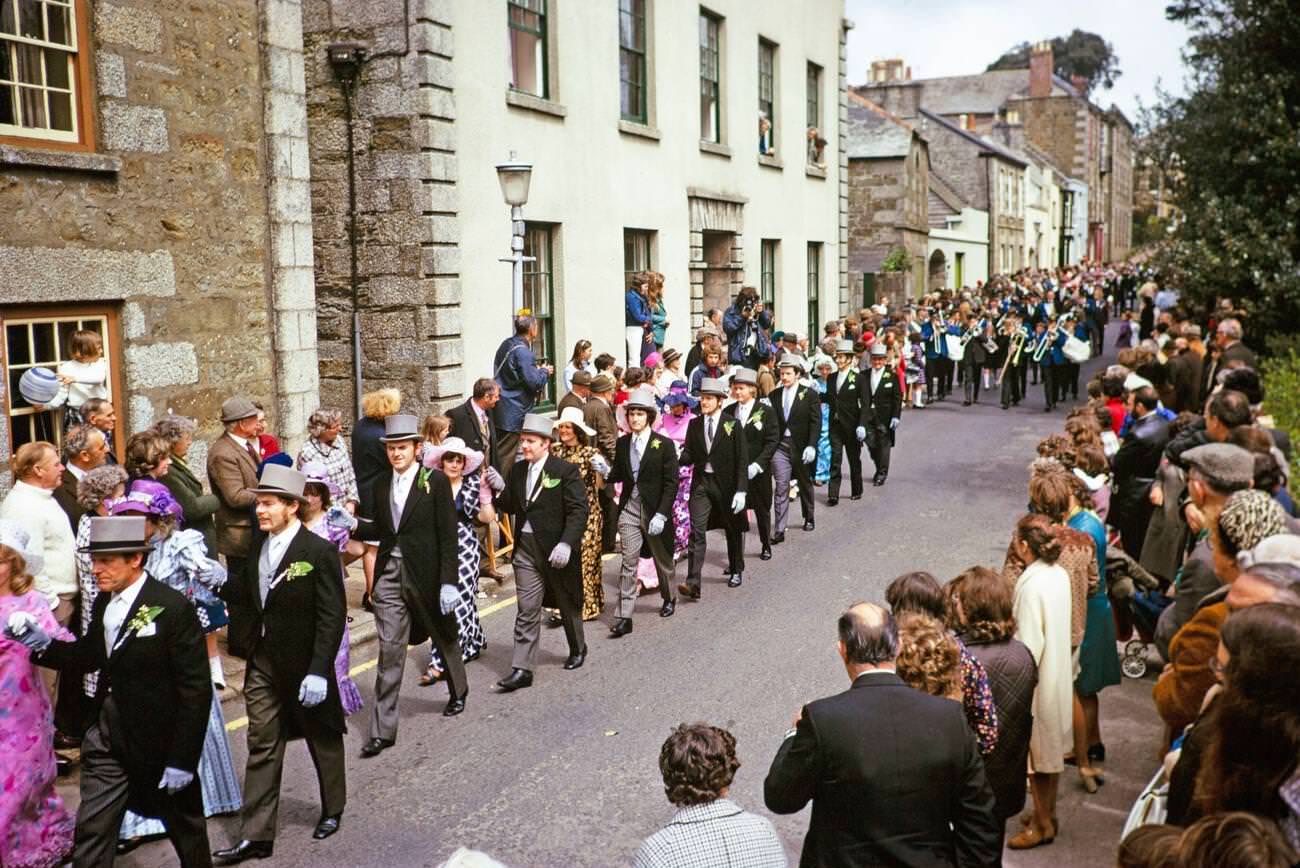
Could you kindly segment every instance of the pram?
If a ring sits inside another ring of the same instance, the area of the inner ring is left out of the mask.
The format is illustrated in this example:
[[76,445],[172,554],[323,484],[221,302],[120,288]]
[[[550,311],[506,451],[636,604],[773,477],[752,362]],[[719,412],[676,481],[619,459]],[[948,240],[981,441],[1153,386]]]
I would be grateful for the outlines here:
[[1174,601],[1163,594],[1160,580],[1138,564],[1118,546],[1110,545],[1107,549],[1106,562],[1109,594],[1116,623],[1118,640],[1124,643],[1120,669],[1128,677],[1136,679],[1144,677],[1147,670],[1147,654],[1154,641],[1155,630],[1160,613]]

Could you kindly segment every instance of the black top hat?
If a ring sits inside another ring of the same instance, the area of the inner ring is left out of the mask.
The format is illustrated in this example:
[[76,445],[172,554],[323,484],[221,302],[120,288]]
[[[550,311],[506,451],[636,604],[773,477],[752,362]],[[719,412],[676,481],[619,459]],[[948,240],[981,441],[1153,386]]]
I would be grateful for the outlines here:
[[147,521],[144,516],[113,516],[107,517],[91,516],[88,544],[78,550],[92,555],[99,554],[149,552],[153,547],[149,540]]

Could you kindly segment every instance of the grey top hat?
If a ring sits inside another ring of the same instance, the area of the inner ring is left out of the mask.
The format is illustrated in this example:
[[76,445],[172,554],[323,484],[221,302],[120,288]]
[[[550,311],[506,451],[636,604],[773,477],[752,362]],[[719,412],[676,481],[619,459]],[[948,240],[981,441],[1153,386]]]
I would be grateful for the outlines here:
[[705,377],[701,379],[700,392],[701,395],[713,395],[722,397],[726,397],[729,393],[728,387],[722,379]]
[[852,340],[846,339],[841,339],[836,342],[835,353],[837,355],[844,354],[855,355],[854,343]]
[[259,411],[249,398],[242,396],[235,396],[224,401],[221,408],[221,422],[229,423],[256,416]]
[[637,386],[630,394],[624,405],[625,410],[638,409],[648,411],[652,417],[656,415],[658,409],[654,389],[647,386]]
[[731,379],[733,384],[739,383],[757,387],[757,372],[753,369],[741,367],[734,372]]
[[887,350],[882,342],[877,341],[872,344],[870,351],[870,357],[882,357],[887,356]]
[[780,357],[778,363],[778,368],[785,367],[793,367],[802,371],[806,370],[805,361],[801,356],[793,353],[783,353]]
[[263,468],[258,486],[251,490],[257,494],[275,495],[305,502],[304,491],[307,480],[305,474],[290,467],[268,463]]
[[385,418],[385,433],[380,439],[383,443],[422,439],[419,430],[419,421],[416,416],[408,414],[395,414]]
[[547,417],[537,414],[525,414],[520,433],[523,434],[535,434],[549,439],[553,439],[553,421]]
[[577,370],[573,375],[571,381],[573,385],[584,386],[590,386],[593,379],[592,375],[589,371],[583,370]]
[[1187,464],[1213,480],[1236,486],[1248,485],[1254,480],[1254,458],[1252,453],[1242,447],[1225,443],[1210,443],[1193,448],[1183,453],[1183,458]]
[[0,518],[0,544],[11,548],[21,556],[26,563],[27,572],[34,577],[44,572],[43,556],[30,548],[30,533],[15,521]]
[[88,544],[78,550],[92,555],[97,554],[146,552],[154,548],[148,539],[149,535],[146,517],[142,516],[115,516],[107,517],[91,516]]

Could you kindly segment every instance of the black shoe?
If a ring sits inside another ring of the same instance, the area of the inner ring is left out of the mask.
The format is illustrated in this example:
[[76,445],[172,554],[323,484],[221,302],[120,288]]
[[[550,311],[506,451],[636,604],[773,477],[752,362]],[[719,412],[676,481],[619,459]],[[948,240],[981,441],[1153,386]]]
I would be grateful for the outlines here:
[[465,710],[468,690],[458,698],[452,699],[446,705],[442,714],[445,717],[453,717],[459,715]]
[[850,501],[860,501],[863,495],[860,491],[859,493],[851,494]]
[[772,553],[770,545],[763,545],[759,554],[759,559],[765,561],[772,559]]
[[873,486],[880,487],[884,485],[886,480],[886,475],[877,475],[873,480]]
[[838,505],[839,499],[838,497],[828,497],[826,504],[827,507],[834,507]]
[[962,406],[970,406],[972,402],[969,400],[965,400],[962,402]]
[[811,531],[815,529],[815,523],[813,519],[806,519],[803,525],[803,531]]
[[549,615],[546,624],[547,628],[551,629],[560,628],[563,624],[563,620],[561,616],[553,613]]
[[742,573],[737,572],[728,580],[727,585],[731,588],[736,588],[742,586],[743,577]]
[[116,854],[120,856],[128,854],[144,844],[156,841],[166,840],[168,835],[160,833],[161,834],[153,834],[137,836],[121,839],[116,842]]
[[72,761],[66,757],[56,754],[56,773],[57,777],[66,777],[72,773],[74,765]]
[[660,615],[663,618],[671,617],[674,614],[676,601],[675,599],[669,599],[671,600],[664,601],[661,608]]
[[516,690],[531,687],[533,682],[533,674],[529,670],[514,668],[510,675],[498,682],[497,685],[503,692],[512,692]]
[[1044,413],[1048,413],[1052,412],[1053,408],[1051,405],[1044,407]]
[[679,594],[687,599],[694,600],[700,599],[701,593],[699,588],[695,588],[682,582],[678,587]]
[[1004,411],[1009,409],[1009,404],[1003,402],[1000,406]]
[[633,621],[629,618],[617,618],[610,630],[611,638],[619,638],[632,632],[633,628]]
[[221,864],[235,864],[246,860],[270,858],[273,853],[273,841],[257,841],[241,840],[235,846],[213,852],[214,859]]
[[[585,646],[582,650],[567,657],[563,665],[563,669],[571,671],[582,667],[585,661],[587,654],[587,649]],[[630,633],[631,627],[631,622],[629,618],[628,623],[628,630]]]
[[771,538],[771,545],[775,546],[780,544],[785,541],[785,532],[778,532],[773,534]]
[[395,744],[394,740],[375,737],[370,739],[362,748],[360,754],[362,758],[371,758],[378,755],[388,748]]
[[334,834],[339,830],[341,823],[341,813],[331,816],[322,818],[316,826],[312,837],[316,840],[322,840]]
[[60,732],[56,732],[53,741],[53,746],[55,750],[70,750],[80,748],[82,742],[81,738],[66,735]]

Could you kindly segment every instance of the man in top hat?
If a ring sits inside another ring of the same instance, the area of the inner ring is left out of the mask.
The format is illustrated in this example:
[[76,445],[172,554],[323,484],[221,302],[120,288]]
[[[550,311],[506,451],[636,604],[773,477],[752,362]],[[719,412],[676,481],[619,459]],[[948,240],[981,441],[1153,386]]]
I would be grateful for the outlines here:
[[246,571],[230,576],[225,593],[231,613],[230,650],[247,661],[243,696],[248,719],[248,753],[239,839],[235,845],[213,853],[219,863],[228,864],[271,856],[276,833],[282,771],[287,741],[304,738],[315,768],[321,799],[321,815],[312,837],[320,841],[338,830],[346,801],[343,711],[333,665],[343,634],[347,609],[340,558],[334,545],[306,528],[298,517],[304,502],[305,474],[277,464],[266,464],[255,491],[258,531]]
[[803,363],[800,357],[786,352],[778,363],[780,384],[768,397],[774,410],[780,439],[772,461],[774,485],[775,529],[772,544],[784,542],[789,510],[789,485],[792,478],[797,481],[805,532],[814,530],[813,471],[821,425],[820,399],[815,388],[802,383],[800,379],[804,372]]
[[220,416],[226,432],[210,445],[207,460],[207,470],[210,487],[220,502],[215,518],[217,549],[225,558],[229,575],[242,575],[252,543],[255,496],[253,490],[258,485],[258,468],[262,457],[258,451],[258,409],[249,398],[237,396],[224,401]]
[[[599,450],[606,463],[611,465],[615,459],[615,448],[620,433],[612,401],[615,384],[614,378],[607,373],[601,373],[592,378],[590,396],[582,408],[584,420],[596,432],[593,443]],[[602,511],[602,552],[613,553],[617,526],[617,519],[612,489],[607,487],[598,492]]]
[[362,757],[374,757],[395,743],[398,725],[398,701],[408,645],[418,645],[430,638],[446,666],[445,674],[450,698],[442,714],[449,717],[463,712],[468,686],[453,612],[459,598],[457,567],[457,519],[449,481],[440,470],[422,467],[416,456],[421,439],[417,417],[399,413],[385,419],[384,445],[393,472],[375,481],[372,500],[376,515],[358,519],[362,538],[379,540],[375,586],[371,597],[379,641],[379,655],[368,740],[361,750]]
[[853,342],[849,340],[838,340],[834,359],[837,369],[828,379],[824,398],[829,405],[830,472],[827,507],[837,506],[841,484],[841,468],[843,453],[847,451],[850,476],[850,498],[855,501],[861,498],[863,491],[861,446],[866,437],[866,408],[862,400]]
[[769,469],[778,444],[779,432],[770,402],[758,397],[757,372],[747,368],[740,368],[732,376],[731,391],[734,402],[723,409],[723,416],[728,419],[735,419],[744,433],[749,463],[746,468],[747,484],[747,504],[754,511],[761,545],[759,559],[768,560],[772,557],[771,536],[772,479]]
[[557,407],[557,413],[571,407],[582,410],[590,397],[593,376],[589,371],[581,369],[574,373],[571,381],[572,387],[559,401]]
[[606,479],[607,484],[622,483],[618,523],[622,552],[619,601],[611,636],[620,637],[632,631],[634,609],[637,597],[636,572],[643,545],[648,548],[656,569],[662,602],[661,617],[670,617],[675,611],[675,599],[672,592],[674,529],[672,510],[678,487],[679,472],[676,445],[667,437],[650,429],[657,413],[654,390],[643,385],[634,390],[624,405],[629,432],[618,439],[612,472]]
[[863,398],[865,426],[867,430],[868,449],[876,469],[873,479],[873,486],[883,486],[889,472],[890,456],[901,414],[902,397],[895,372],[885,367],[887,352],[882,344],[877,343],[872,346],[870,353],[871,368],[866,377],[866,394]]
[[147,575],[144,564],[151,549],[145,517],[92,517],[88,544],[80,550],[89,555],[99,592],[86,634],[73,642],[54,641],[28,613],[18,613],[5,628],[5,636],[29,647],[37,664],[71,673],[100,672],[81,752],[80,801],[72,860],[75,868],[99,868],[113,863],[120,825],[127,809],[162,820],[183,868],[204,868],[211,865],[200,786],[196,774],[213,696],[205,643],[196,613],[185,596]]
[[513,466],[497,503],[502,511],[512,514],[516,533],[513,557],[518,608],[515,624],[511,673],[497,684],[505,693],[531,686],[537,655],[543,599],[549,588],[559,609],[569,649],[564,668],[571,671],[583,666],[587,653],[581,618],[582,590],[581,559],[578,554],[588,515],[587,494],[577,465],[549,455],[554,423],[546,417],[530,413],[523,421],[520,441],[523,458]]
[[716,378],[703,378],[700,389],[700,414],[690,420],[679,463],[694,466],[688,505],[691,524],[687,581],[677,588],[684,596],[695,601],[701,596],[702,572],[706,554],[707,530],[720,527],[725,530],[730,578],[727,585],[734,588],[742,585],[744,568],[743,554],[745,523],[743,514],[746,502],[748,455],[745,436],[734,419],[722,418],[722,403],[728,394],[727,384]]

